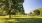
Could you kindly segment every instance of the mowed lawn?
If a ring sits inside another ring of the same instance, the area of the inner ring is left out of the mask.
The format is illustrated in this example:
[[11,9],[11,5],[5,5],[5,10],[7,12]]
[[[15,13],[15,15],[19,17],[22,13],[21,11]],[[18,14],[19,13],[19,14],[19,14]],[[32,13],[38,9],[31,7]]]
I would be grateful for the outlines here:
[[[39,19],[39,20],[37,18],[42,18],[42,16],[28,16],[28,15],[23,15],[22,17],[21,15],[19,16],[19,15],[11,15],[11,18],[13,18],[13,19],[9,19],[9,15],[6,15],[6,16],[0,16],[0,23],[15,23],[16,22],[16,23],[23,23],[24,22],[24,23],[30,23],[31,22],[31,23],[34,23],[35,21],[38,22],[38,23],[42,21],[42,19]],[[7,18],[8,20],[4,19]],[[15,18],[17,18],[15,19]],[[33,18],[33,19],[32,18]],[[37,21],[36,20],[37,20]],[[32,22],[31,21],[32,21]],[[33,21],[34,21],[34,22]]]
[[[42,16],[35,16],[23,15],[11,15],[11,18],[42,18]],[[5,15],[7,16],[0,16],[0,18],[9,18],[9,15]]]

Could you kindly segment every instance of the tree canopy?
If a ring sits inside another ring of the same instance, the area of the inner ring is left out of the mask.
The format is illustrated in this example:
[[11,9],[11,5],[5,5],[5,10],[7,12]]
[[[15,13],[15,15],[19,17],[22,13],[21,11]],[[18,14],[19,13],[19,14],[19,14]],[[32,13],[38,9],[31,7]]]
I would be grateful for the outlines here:
[[36,15],[40,15],[40,11],[37,9],[33,11]]
[[17,14],[24,14],[24,10],[23,5],[24,0],[0,0],[0,6],[1,10],[6,11],[6,14],[10,14],[14,15]]

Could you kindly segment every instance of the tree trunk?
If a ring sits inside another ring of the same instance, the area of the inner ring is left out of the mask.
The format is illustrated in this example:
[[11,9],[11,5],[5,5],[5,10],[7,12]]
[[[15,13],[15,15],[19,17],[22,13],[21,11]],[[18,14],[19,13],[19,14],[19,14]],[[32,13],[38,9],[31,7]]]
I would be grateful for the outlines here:
[[11,6],[12,0],[8,0],[9,4],[9,13],[8,11],[9,15],[9,18],[11,18]]

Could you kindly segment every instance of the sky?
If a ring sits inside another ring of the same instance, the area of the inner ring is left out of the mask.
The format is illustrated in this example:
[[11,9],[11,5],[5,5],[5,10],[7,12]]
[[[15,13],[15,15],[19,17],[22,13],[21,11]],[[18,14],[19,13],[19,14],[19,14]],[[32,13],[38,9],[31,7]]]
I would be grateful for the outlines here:
[[42,8],[42,0],[24,0],[23,6],[24,8],[25,13],[29,13],[29,12],[34,10],[38,8]]

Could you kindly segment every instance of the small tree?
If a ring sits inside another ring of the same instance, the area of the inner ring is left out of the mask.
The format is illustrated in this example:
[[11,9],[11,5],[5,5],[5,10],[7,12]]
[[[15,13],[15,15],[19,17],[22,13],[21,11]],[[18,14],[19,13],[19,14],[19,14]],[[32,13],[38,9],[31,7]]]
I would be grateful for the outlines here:
[[32,12],[29,13],[32,14]]

